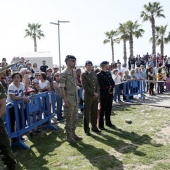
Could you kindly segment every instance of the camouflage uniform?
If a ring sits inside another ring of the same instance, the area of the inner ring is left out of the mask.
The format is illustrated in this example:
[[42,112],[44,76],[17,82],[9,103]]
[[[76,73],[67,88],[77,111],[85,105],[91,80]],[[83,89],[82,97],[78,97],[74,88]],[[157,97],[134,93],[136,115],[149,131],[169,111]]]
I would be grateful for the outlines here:
[[65,130],[67,135],[70,135],[75,132],[77,119],[78,117],[78,96],[77,92],[76,73],[74,70],[72,75],[66,68],[60,75],[60,82],[59,86],[64,88],[66,98],[70,106],[69,108],[65,108],[64,106],[64,117],[66,121],[65,122]]
[[[0,116],[0,147],[1,153],[3,156],[2,161],[3,159],[4,165],[6,165],[9,170],[15,170],[15,166],[16,162],[15,157],[11,149],[10,144],[9,138],[7,134],[3,119]],[[5,91],[1,83],[0,84],[0,100],[5,99],[3,98],[7,98],[6,97]]]

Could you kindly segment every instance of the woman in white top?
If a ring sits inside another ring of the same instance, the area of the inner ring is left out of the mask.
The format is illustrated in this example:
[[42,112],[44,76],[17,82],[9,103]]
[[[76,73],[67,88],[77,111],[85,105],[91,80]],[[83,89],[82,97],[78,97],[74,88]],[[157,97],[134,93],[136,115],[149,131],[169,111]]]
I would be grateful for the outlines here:
[[33,68],[32,68],[34,72],[34,73],[39,72],[39,68],[37,67],[37,63],[34,63],[33,66]]
[[47,79],[46,73],[42,72],[41,71],[39,79],[39,83],[40,91],[43,92],[51,90],[50,89],[50,84],[48,80]]
[[[48,92],[46,91],[50,92],[50,83],[47,79],[46,73],[45,72],[41,72],[40,74],[39,81],[39,91],[42,92]],[[50,93],[48,93],[49,95],[49,103],[51,104],[51,97]],[[50,106],[51,109],[51,105]]]
[[114,101],[117,102],[117,98],[118,98],[118,102],[121,102],[120,97],[121,88],[120,90],[121,77],[118,75],[118,71],[119,70],[115,69],[114,68],[112,77],[115,83],[115,90],[114,97]]

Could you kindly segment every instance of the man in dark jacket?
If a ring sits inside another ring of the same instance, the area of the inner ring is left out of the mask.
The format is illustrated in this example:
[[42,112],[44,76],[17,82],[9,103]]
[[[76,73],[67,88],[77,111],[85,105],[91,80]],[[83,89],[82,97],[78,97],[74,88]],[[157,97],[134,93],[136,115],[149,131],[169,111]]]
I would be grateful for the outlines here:
[[105,130],[104,123],[104,115],[105,117],[105,121],[107,126],[114,126],[111,122],[110,118],[111,114],[113,98],[113,89],[115,85],[115,84],[112,78],[111,74],[108,70],[109,66],[109,62],[105,61],[103,61],[100,65],[102,69],[100,73],[97,75],[100,87],[100,108],[99,115],[98,119],[99,127],[101,130]]

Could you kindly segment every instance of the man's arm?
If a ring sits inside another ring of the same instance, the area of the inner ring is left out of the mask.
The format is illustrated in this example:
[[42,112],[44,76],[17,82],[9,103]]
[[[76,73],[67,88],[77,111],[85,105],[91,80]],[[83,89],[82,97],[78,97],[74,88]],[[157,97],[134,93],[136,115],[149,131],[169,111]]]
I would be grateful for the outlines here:
[[64,107],[69,108],[69,104],[66,97],[64,87],[65,89],[66,79],[66,73],[64,72],[65,73],[61,73],[60,76],[60,81],[59,86],[61,90],[62,98],[64,102]]
[[6,98],[2,98],[2,100],[0,97],[0,118],[5,115],[6,111]]
[[0,118],[5,115],[6,111],[6,96],[4,88],[0,82]]

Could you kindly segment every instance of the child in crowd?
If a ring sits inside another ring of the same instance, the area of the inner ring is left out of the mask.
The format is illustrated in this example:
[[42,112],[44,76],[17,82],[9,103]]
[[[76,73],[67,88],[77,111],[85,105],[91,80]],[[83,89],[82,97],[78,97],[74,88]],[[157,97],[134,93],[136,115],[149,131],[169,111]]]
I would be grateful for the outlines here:
[[35,79],[32,81],[32,88],[35,90],[35,94],[38,94],[39,92],[39,80]]
[[121,78],[118,74],[118,70],[116,68],[115,70],[114,68],[112,77],[115,83],[115,90],[114,97],[114,101],[117,102],[116,100],[118,99],[118,102],[121,102],[120,97],[120,92],[121,92],[120,88]]
[[60,81],[59,73],[55,73],[54,76],[53,86],[54,88],[56,100],[57,108],[57,114],[56,112],[57,116],[57,120],[59,121],[63,120],[62,111],[61,113],[62,109],[62,99],[61,90],[59,86],[59,79]]
[[[30,123],[33,124],[35,120],[36,121],[39,120],[39,114],[37,113],[30,113]],[[36,95],[35,90],[32,88],[28,88],[25,93],[26,93],[26,96],[30,97]],[[38,133],[38,134],[42,132],[36,129],[38,128],[36,128],[32,130],[28,133],[30,133],[30,137],[33,137],[33,134]],[[36,114],[36,118],[34,118],[34,114]],[[36,98],[35,101],[33,100],[32,102],[36,102]]]

